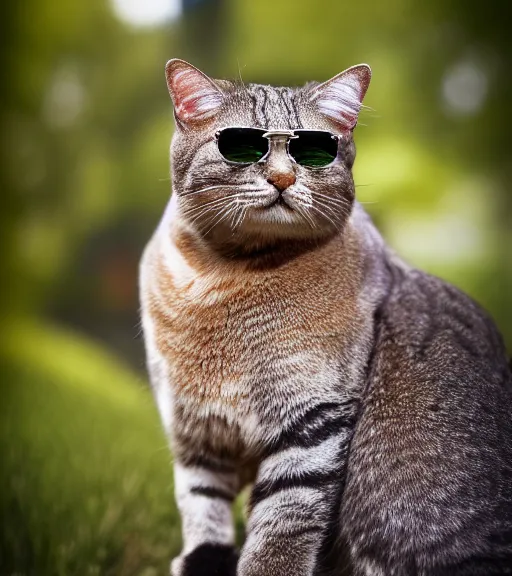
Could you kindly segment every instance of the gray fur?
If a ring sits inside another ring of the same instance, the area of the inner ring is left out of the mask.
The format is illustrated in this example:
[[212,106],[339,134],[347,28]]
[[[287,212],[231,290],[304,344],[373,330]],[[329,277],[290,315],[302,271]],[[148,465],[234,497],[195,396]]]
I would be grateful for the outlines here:
[[[184,551],[173,563],[172,575],[230,574],[264,576],[339,574],[357,576],[475,576],[512,574],[512,377],[502,340],[489,317],[468,297],[440,280],[403,264],[387,247],[361,206],[356,203],[351,170],[355,154],[351,129],[320,112],[313,96],[317,83],[297,89],[218,82],[223,104],[217,110],[218,93],[208,101],[209,79],[197,76],[206,99],[200,123],[177,99],[170,66],[168,79],[177,110],[178,128],[171,147],[173,200],[144,256],[141,271],[141,301],[151,380],[176,459],[176,494],[183,520]],[[276,129],[324,129],[341,135],[338,161],[326,170],[309,170],[293,164],[283,149],[272,149],[267,162],[242,168],[224,163],[215,145],[215,131],[228,125]],[[258,210],[278,192],[266,180],[275,171],[293,171],[297,183],[281,193],[296,211],[290,221],[258,220]],[[246,541],[237,564],[230,507],[234,497],[248,480],[252,482]],[[171,239],[178,228],[191,236],[203,273],[185,262]],[[165,292],[155,270],[162,258],[177,293]],[[351,93],[361,86],[351,78]],[[358,109],[360,102],[350,102],[349,110]],[[365,82],[366,69],[356,69]],[[194,316],[197,303],[202,315]]]

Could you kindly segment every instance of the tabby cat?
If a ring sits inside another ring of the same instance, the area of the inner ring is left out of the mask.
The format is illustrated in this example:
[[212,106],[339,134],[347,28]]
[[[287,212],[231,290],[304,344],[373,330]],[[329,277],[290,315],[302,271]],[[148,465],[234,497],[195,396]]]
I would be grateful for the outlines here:
[[[512,574],[512,377],[502,339],[487,314],[467,296],[441,280],[414,269],[393,254],[356,200],[351,170],[355,156],[353,133],[371,75],[368,65],[355,66],[322,83],[294,89],[212,80],[187,62],[175,59],[166,64],[166,77],[175,112],[176,129],[171,148],[173,194],[162,219],[143,256],[140,279],[143,324],[150,377],[158,408],[173,449],[176,499],[182,518],[183,550],[170,566],[172,575],[306,576],[324,574],[363,576],[481,576]],[[235,550],[232,501],[246,484],[252,484],[248,506],[247,535],[241,552]]]

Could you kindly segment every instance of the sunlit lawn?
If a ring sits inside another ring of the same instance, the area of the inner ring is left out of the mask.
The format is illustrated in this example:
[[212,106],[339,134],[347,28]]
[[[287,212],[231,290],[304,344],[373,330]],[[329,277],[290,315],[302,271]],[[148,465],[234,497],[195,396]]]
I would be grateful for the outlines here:
[[0,575],[34,575],[147,575],[168,573],[170,559],[180,548],[179,524],[172,494],[171,459],[150,393],[143,384],[99,349],[68,334],[26,326],[18,326],[9,345],[7,367],[2,376],[2,393],[0,401],[0,439],[1,479],[0,508],[3,551],[0,555]]
[[[8,330],[8,337],[1,348],[5,352],[6,368],[2,374],[2,391],[0,399],[0,525],[1,531],[0,576],[121,575],[168,575],[170,559],[179,552],[181,543],[179,522],[172,491],[171,458],[148,387],[101,349],[76,335],[28,324],[19,324]],[[242,519],[237,514],[238,533],[241,539]]]

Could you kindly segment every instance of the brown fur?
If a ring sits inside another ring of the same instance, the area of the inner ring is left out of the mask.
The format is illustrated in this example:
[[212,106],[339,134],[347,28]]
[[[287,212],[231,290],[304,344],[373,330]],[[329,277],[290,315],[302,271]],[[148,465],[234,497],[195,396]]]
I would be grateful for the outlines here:
[[[279,349],[291,354],[303,351],[311,351],[312,339],[320,338],[323,349],[330,344],[334,356],[358,328],[359,305],[356,298],[362,282],[361,257],[356,234],[347,232],[345,239],[336,237],[324,245],[295,257],[279,252],[280,266],[257,269],[253,260],[230,261],[217,258],[205,249],[197,250],[192,237],[184,229],[177,229],[172,240],[186,262],[197,274],[196,280],[177,289],[159,251],[160,242],[155,239],[146,256],[151,260],[153,289],[148,288],[149,313],[153,319],[159,351],[177,370],[174,381],[179,393],[190,396],[200,403],[218,399],[224,381],[236,381],[244,373],[257,370],[257,364]],[[192,287],[201,281],[205,282],[204,298],[190,296]],[[236,406],[239,392],[234,391],[229,401]],[[247,357],[247,348],[254,350],[254,356]],[[333,261],[341,264],[333,267]]]

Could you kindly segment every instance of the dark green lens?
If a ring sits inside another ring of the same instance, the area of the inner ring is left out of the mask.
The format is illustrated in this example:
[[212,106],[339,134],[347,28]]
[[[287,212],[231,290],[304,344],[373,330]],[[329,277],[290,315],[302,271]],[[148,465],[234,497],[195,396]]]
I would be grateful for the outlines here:
[[294,138],[289,141],[289,153],[298,164],[308,167],[324,167],[332,163],[335,159],[337,155],[337,140],[330,132],[322,131],[297,130],[293,133],[299,138]]
[[223,157],[230,162],[247,164],[258,162],[268,151],[268,140],[263,138],[264,130],[249,128],[227,128],[219,132],[217,140],[218,148]]

